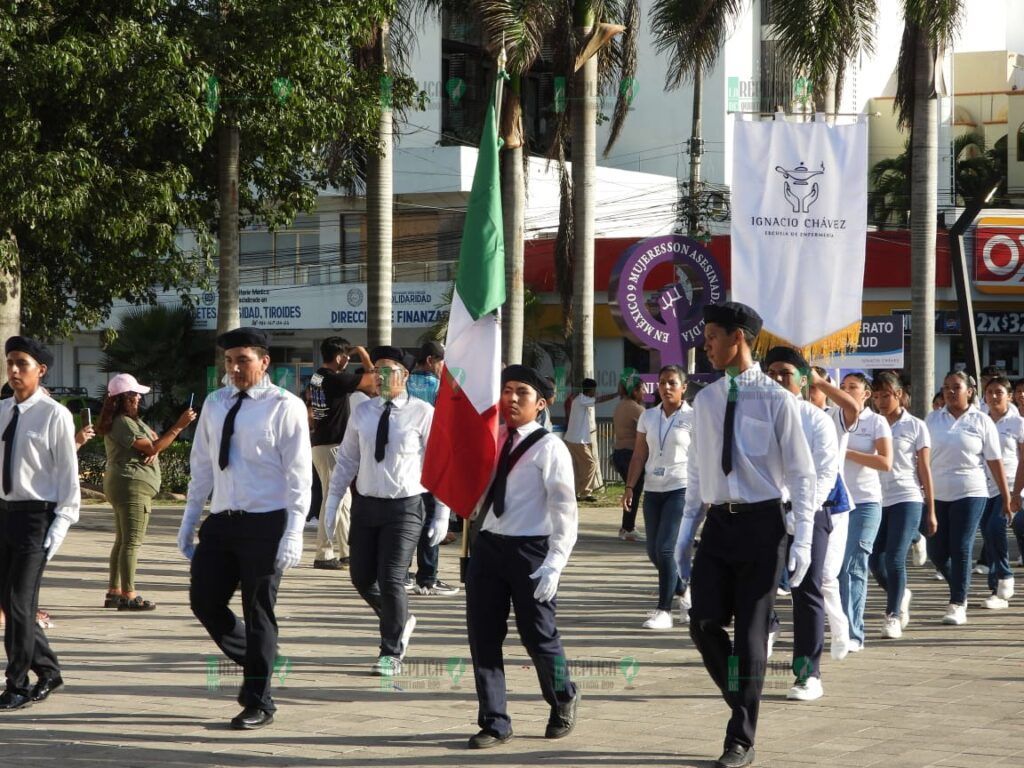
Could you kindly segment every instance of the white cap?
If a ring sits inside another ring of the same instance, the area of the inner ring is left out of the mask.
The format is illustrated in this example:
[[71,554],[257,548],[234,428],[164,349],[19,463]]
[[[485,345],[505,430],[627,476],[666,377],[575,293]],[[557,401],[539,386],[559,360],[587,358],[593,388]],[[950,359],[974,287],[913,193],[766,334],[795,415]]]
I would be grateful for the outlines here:
[[152,388],[139,384],[135,377],[130,374],[125,373],[121,373],[114,376],[107,384],[107,394],[110,396],[115,396],[129,392],[133,392],[141,394],[146,394],[150,392]]

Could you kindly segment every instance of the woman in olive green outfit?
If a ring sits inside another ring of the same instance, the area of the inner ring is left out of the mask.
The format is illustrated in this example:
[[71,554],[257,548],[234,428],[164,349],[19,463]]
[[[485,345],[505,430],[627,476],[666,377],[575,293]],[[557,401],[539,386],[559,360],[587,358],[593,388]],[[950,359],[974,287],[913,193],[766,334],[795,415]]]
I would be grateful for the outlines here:
[[142,611],[155,609],[156,605],[136,594],[134,582],[138,555],[148,525],[153,496],[160,490],[161,476],[158,454],[168,447],[182,430],[196,418],[195,412],[189,407],[169,430],[159,437],[139,417],[138,408],[141,396],[149,392],[151,388],[140,385],[131,374],[118,374],[110,380],[96,431],[103,436],[106,452],[106,468],[104,476],[104,491],[115,512],[116,534],[110,557],[110,579],[104,607],[116,607],[120,610]]

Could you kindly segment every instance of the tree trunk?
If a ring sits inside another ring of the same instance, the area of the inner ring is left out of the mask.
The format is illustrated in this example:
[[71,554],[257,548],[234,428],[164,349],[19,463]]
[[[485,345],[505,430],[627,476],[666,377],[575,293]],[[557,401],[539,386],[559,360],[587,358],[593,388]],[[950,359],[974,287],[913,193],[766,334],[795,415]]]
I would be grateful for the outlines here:
[[[0,269],[0,337],[3,341],[21,333],[20,322],[21,294],[20,269],[20,261],[16,237],[9,232],[7,239],[3,246],[8,252],[4,260],[7,266]],[[0,373],[0,384],[7,383],[6,365]]]
[[[598,53],[587,60],[575,75],[572,105],[572,171],[574,234],[573,241],[574,279],[573,380],[577,385],[585,378],[595,376],[594,353],[594,247],[597,82]],[[576,7],[577,41],[583,41],[595,23],[591,4],[579,0]]]
[[[702,139],[702,88],[703,72],[699,61],[695,68],[693,86],[692,121],[690,145],[689,204],[688,215],[688,234],[692,237],[697,237],[700,223],[699,210],[701,187],[701,158],[703,150]],[[696,347],[692,346],[687,351],[687,374],[696,373]]]
[[522,364],[524,332],[524,246],[525,188],[523,158],[521,105],[518,91],[521,83],[521,77],[515,74],[508,86],[506,102],[502,116],[504,145],[501,174],[507,300],[503,317],[503,360],[508,364]]
[[223,115],[218,130],[218,255],[219,263],[217,333],[219,335],[240,326],[239,304],[239,174],[240,136],[239,127]]
[[[367,266],[368,300],[367,334],[370,347],[392,344],[392,289],[393,275],[392,252],[393,218],[393,118],[389,77],[385,73],[382,77],[381,92],[381,108],[378,131],[380,156],[370,156],[367,166],[366,216],[367,220]],[[386,48],[387,32],[385,27],[378,42],[378,61],[384,62],[383,52]]]
[[938,170],[938,134],[937,101],[931,98],[934,61],[926,32],[922,30],[917,39],[914,92],[913,123],[911,142],[912,171],[911,200],[911,250],[912,346],[911,350],[912,392],[912,412],[922,419],[929,412],[935,384],[934,326],[935,306],[935,266]]

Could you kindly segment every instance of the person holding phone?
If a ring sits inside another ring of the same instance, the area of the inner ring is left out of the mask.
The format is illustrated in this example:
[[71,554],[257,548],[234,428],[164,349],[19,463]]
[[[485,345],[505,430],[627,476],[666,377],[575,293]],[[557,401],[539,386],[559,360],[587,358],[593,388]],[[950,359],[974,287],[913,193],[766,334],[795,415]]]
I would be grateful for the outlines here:
[[160,490],[161,474],[158,457],[197,416],[191,408],[186,409],[171,428],[159,436],[140,418],[139,407],[142,395],[150,392],[150,387],[141,385],[132,374],[118,373],[110,380],[97,427],[104,440],[107,461],[104,476],[104,493],[114,509],[116,534],[109,561],[109,580],[103,608],[116,608],[120,611],[148,611],[157,608],[153,602],[144,599],[135,592],[135,577],[139,552],[147,529],[154,495]]

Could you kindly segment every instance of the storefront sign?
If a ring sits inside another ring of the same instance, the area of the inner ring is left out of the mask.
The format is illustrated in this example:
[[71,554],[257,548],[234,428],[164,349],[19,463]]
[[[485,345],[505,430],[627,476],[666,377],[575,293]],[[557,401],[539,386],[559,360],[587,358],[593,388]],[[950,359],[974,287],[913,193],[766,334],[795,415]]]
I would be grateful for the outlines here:
[[1013,294],[1024,293],[1024,217],[1000,216],[980,218],[975,230],[975,285],[980,293]]
[[898,369],[904,367],[904,333],[903,324],[899,316],[890,316],[862,317],[860,334],[856,351],[850,354],[815,362],[828,368],[855,369]]
[[640,345],[660,354],[661,365],[675,364],[684,366],[687,349],[703,343],[704,324],[702,311],[704,306],[724,301],[725,286],[719,266],[708,250],[697,241],[678,234],[645,240],[632,246],[624,252],[612,272],[608,296],[612,313],[621,329]]
[[[978,336],[1017,334],[1024,333],[1024,311],[988,310],[977,310],[975,314],[975,329]],[[955,335],[960,333],[960,322],[957,312],[949,310],[940,310],[935,312],[935,333],[939,335]],[[911,315],[909,310],[894,310],[894,316],[903,318],[905,333],[911,333]]]

